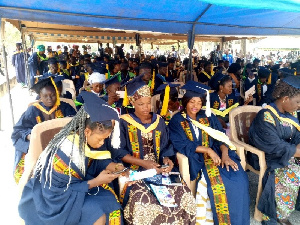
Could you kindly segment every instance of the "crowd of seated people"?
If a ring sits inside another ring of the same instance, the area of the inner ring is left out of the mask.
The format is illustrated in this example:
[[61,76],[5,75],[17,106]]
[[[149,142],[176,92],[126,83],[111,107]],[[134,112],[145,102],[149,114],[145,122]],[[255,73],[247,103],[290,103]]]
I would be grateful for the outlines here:
[[[114,56],[108,45],[99,56],[79,51],[78,46],[55,53],[45,55],[45,46],[40,45],[31,60],[31,89],[36,92],[39,100],[27,109],[14,127],[12,139],[15,150],[15,160],[14,175],[17,184],[22,175],[30,141],[31,131],[35,125],[44,121],[66,117],[72,117],[71,121],[52,139],[37,161],[32,177],[25,186],[19,205],[19,214],[26,224],[190,224],[220,224],[245,225],[250,224],[250,201],[248,176],[242,167],[234,145],[226,135],[226,129],[230,129],[229,114],[232,109],[246,105],[253,105],[265,107],[257,115],[249,131],[250,143],[266,153],[266,160],[268,167],[259,208],[263,214],[263,224],[290,224],[288,217],[298,207],[296,203],[299,198],[300,176],[300,163],[296,157],[300,157],[300,127],[297,112],[300,107],[300,79],[297,75],[300,71],[300,60],[287,69],[278,64],[271,66],[258,66],[259,59],[245,65],[243,61],[239,59],[229,64],[220,59],[217,66],[205,59],[196,57],[192,60],[161,56],[131,57],[120,50]],[[164,180],[179,172],[176,153],[180,153],[188,157],[190,180],[197,182],[195,196],[183,180],[178,185],[171,185]],[[70,95],[62,95],[60,90],[64,80],[69,80],[73,83],[75,98]],[[156,175],[150,175],[146,178],[134,180],[132,175],[153,170]],[[76,110],[68,104],[60,100],[61,97],[68,98],[75,102]],[[117,181],[124,175],[126,181],[121,191]],[[254,166],[258,159],[249,154],[248,159]],[[168,204],[160,199],[160,194],[168,196]],[[192,71],[188,71],[191,62]]]

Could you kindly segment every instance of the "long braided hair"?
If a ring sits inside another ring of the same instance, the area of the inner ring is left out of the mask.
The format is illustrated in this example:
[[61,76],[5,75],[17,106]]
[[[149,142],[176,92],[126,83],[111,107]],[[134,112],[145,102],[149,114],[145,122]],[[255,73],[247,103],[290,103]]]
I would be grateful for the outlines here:
[[92,130],[97,128],[101,131],[102,130],[112,129],[112,124],[110,120],[108,123],[100,123],[96,122],[92,123],[88,115],[82,106],[81,108],[68,124],[57,134],[54,137],[49,143],[38,159],[34,172],[35,176],[40,176],[40,182],[42,178],[41,174],[45,169],[45,186],[49,179],[50,185],[49,183],[49,188],[51,187],[52,173],[53,168],[54,158],[61,145],[64,141],[69,135],[73,135],[73,139],[72,143],[73,143],[71,151],[69,163],[69,181],[67,187],[67,189],[69,185],[71,180],[71,165],[74,147],[74,140],[77,133],[79,137],[79,155],[80,161],[79,168],[82,173],[85,174],[85,150],[84,152],[85,147],[86,139],[84,131],[87,125]]

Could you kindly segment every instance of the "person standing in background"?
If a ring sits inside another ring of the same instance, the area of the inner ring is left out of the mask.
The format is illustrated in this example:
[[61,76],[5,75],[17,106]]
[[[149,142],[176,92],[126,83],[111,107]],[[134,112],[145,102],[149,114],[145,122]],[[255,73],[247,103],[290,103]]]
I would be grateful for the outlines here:
[[16,51],[14,51],[12,58],[12,64],[15,68],[17,82],[21,84],[23,88],[24,87],[25,87],[26,80],[25,69],[25,58],[24,53],[22,49],[22,44],[20,43],[16,43]]

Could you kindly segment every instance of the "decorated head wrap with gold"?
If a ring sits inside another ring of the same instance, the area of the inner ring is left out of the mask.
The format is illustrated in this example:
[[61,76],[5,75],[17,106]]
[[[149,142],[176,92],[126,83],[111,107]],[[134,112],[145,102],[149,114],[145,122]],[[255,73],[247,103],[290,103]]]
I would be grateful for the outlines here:
[[151,97],[151,92],[149,86],[145,84],[145,81],[143,81],[143,75],[141,75],[137,77],[124,84],[125,88],[124,100],[123,101],[123,106],[127,106],[129,104],[129,100],[131,102],[134,102],[139,99],[143,97]]

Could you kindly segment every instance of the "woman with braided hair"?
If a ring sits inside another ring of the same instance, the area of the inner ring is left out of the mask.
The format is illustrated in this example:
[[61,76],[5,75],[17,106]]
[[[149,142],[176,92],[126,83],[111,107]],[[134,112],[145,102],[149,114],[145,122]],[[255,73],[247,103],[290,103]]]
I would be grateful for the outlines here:
[[105,140],[111,135],[112,146],[117,149],[120,144],[119,137],[119,126],[118,122],[119,118],[117,111],[108,105],[101,99],[92,93],[86,92],[83,96],[85,104],[72,119],[50,142],[38,159],[34,172],[34,176],[29,180],[24,189],[22,195],[19,205],[19,214],[26,224],[32,225],[41,224],[71,225],[76,224],[89,225],[122,224],[120,209],[121,207],[113,190],[108,184],[120,175],[112,173],[124,169],[122,164],[113,163],[111,159],[111,155],[109,151],[99,151]]
[[[282,79],[276,85],[272,95],[275,101],[259,111],[252,123],[249,132],[249,140],[250,144],[265,152],[265,156],[267,165],[267,169],[263,178],[263,190],[258,204],[258,208],[264,215],[262,224],[271,225],[277,225],[276,219],[281,224],[290,225],[289,217],[294,210],[297,197],[299,195],[300,179],[300,161],[295,157],[300,157],[300,127],[296,112],[300,106],[300,78],[293,75]],[[255,169],[259,169],[258,160],[255,156],[248,154],[248,161]]]
[[35,91],[40,97],[40,101],[35,103],[27,108],[27,109],[22,115],[17,123],[14,127],[11,137],[15,150],[14,174],[15,182],[18,184],[24,170],[24,158],[28,151],[32,128],[37,124],[48,120],[72,116],[76,114],[75,109],[69,104],[64,102],[60,102],[59,92],[53,78],[48,78],[41,80],[32,87],[31,89]]

